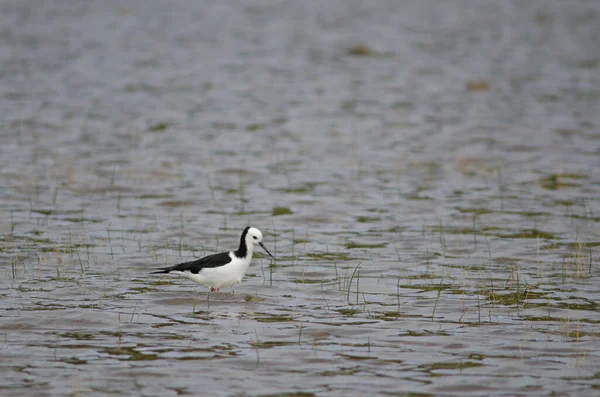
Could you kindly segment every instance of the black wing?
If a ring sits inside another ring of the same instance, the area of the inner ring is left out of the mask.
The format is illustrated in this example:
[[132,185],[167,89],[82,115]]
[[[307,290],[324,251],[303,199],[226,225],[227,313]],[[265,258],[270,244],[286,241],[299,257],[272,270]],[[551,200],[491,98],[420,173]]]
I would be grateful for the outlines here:
[[168,273],[172,271],[189,271],[194,274],[198,273],[204,268],[212,268],[222,266],[230,262],[231,258],[228,252],[221,253],[210,255],[197,260],[178,264],[173,266],[167,267],[151,273],[151,274]]

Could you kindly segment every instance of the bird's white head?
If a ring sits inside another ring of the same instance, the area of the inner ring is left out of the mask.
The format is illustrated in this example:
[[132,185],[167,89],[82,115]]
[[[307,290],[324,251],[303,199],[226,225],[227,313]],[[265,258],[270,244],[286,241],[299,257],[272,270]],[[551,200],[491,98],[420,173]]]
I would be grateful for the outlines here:
[[252,227],[250,227],[247,232],[245,240],[247,245],[256,245],[263,241],[263,237],[262,233],[259,229]]
[[274,258],[272,254],[268,251],[262,242],[263,238],[261,231],[256,228],[252,227],[250,227],[247,231],[245,239],[246,245],[249,248],[254,246],[255,245],[260,245],[270,256]]

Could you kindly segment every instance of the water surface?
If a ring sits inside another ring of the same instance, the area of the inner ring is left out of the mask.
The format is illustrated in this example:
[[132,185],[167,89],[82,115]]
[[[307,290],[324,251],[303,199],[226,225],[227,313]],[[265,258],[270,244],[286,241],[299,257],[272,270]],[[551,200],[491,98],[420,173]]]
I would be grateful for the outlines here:
[[[1,394],[5,396],[124,395],[329,396],[400,395],[407,396],[565,395],[594,396],[599,389],[600,145],[600,3],[593,1],[393,1],[357,2],[109,1],[88,3],[65,1],[4,1],[0,7],[0,257]],[[211,296],[185,279],[147,275],[152,269],[237,247],[240,232],[248,223],[261,229],[276,262],[258,253],[242,285]]]

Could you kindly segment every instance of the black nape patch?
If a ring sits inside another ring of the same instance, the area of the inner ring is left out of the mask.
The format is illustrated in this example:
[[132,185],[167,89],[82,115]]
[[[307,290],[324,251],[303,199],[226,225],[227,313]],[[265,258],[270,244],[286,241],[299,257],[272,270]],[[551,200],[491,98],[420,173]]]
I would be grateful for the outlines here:
[[247,226],[242,233],[240,240],[240,244],[238,250],[233,253],[239,258],[243,258],[247,256],[247,252],[248,252],[246,244],[245,239],[250,228],[250,226]]

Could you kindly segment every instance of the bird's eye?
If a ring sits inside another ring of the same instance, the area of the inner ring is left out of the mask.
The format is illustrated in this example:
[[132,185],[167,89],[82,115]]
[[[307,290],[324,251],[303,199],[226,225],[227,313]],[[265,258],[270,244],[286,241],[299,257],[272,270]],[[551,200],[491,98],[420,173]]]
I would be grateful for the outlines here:
[[256,241],[257,237],[257,236],[253,236],[253,237]]

